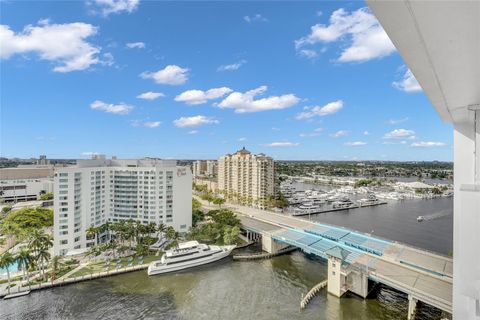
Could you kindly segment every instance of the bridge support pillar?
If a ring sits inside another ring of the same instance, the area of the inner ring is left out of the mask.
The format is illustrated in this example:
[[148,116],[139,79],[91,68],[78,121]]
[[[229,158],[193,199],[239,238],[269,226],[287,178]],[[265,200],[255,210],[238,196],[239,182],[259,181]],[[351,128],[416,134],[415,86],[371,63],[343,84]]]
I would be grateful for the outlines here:
[[414,298],[410,295],[408,295],[408,300],[409,302],[408,307],[408,311],[407,320],[413,320],[415,317],[416,308],[418,300]]
[[262,245],[262,250],[272,254],[276,253],[280,250],[287,247],[289,245],[281,243],[280,243],[272,239],[270,235],[263,234],[261,237]]

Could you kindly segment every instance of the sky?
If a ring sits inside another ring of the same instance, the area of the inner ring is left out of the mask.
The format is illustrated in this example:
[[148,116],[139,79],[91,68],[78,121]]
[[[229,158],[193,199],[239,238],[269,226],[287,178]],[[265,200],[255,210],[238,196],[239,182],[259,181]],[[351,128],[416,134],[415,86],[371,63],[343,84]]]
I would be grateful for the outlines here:
[[0,29],[0,101],[1,105],[0,154],[4,157],[38,157],[41,153],[50,158],[87,158],[96,153],[123,158],[154,157],[184,159],[212,159],[245,147],[255,153],[263,152],[279,160],[385,160],[404,161],[429,160],[452,161],[452,127],[442,121],[386,34],[364,2],[347,2],[171,2],[128,0],[48,1],[1,1]]

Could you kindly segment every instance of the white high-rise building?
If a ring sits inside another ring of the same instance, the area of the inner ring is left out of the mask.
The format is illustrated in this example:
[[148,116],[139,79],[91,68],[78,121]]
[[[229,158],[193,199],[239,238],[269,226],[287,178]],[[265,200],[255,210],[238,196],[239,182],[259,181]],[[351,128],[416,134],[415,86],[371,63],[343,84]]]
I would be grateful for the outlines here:
[[91,225],[97,227],[107,222],[113,222],[132,219],[146,224],[152,222],[157,223],[164,223],[175,228],[178,232],[186,232],[192,225],[191,193],[192,177],[189,168],[177,166],[175,160],[163,160],[150,158],[135,160],[108,160],[103,157],[96,157],[91,160],[78,160],[76,166],[56,169],[54,181],[54,250],[56,255],[63,255],[72,250],[80,251],[94,245],[94,240],[87,240],[86,231]]
[[226,195],[228,199],[236,200],[245,204],[263,206],[262,201],[274,195],[274,162],[272,158],[263,154],[254,155],[249,151],[244,148],[232,155],[230,154],[221,157],[218,161],[218,189]]

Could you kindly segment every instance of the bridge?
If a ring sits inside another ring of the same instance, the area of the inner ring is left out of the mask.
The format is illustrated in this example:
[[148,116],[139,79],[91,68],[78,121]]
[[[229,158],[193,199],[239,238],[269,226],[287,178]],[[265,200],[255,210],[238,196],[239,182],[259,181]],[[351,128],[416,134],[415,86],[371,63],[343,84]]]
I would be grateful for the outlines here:
[[309,254],[315,255],[328,260],[328,292],[340,297],[347,291],[353,292],[365,298],[369,292],[369,280],[389,286],[407,294],[409,299],[408,320],[414,315],[417,300],[449,313],[452,313],[452,285],[453,263],[451,258],[403,244],[340,227],[310,221],[290,216],[238,205],[229,205],[229,209],[236,211],[249,237],[261,237],[263,250],[273,253],[287,246],[294,246]]

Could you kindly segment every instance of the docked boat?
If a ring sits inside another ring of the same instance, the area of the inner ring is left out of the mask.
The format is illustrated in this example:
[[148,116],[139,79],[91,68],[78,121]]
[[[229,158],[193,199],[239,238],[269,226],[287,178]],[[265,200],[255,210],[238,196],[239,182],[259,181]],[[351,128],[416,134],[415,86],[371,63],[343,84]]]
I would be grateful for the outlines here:
[[424,216],[418,216],[417,218],[417,222],[421,222],[424,221]]
[[380,201],[375,195],[371,194],[367,197],[369,198],[361,199],[357,201],[360,206],[371,206],[376,205],[380,203]]
[[332,207],[335,209],[344,209],[355,208],[357,207],[351,200],[347,198],[343,198],[343,199],[333,202]]
[[181,244],[175,249],[167,250],[160,260],[150,263],[147,272],[149,276],[154,275],[177,271],[210,263],[217,261],[228,256],[236,246],[234,245],[220,246],[201,244],[196,241],[189,241]]

